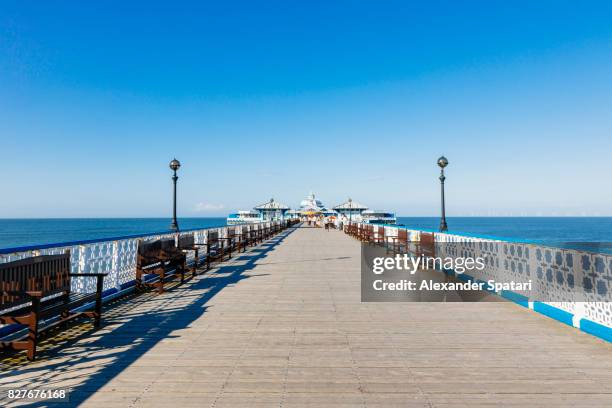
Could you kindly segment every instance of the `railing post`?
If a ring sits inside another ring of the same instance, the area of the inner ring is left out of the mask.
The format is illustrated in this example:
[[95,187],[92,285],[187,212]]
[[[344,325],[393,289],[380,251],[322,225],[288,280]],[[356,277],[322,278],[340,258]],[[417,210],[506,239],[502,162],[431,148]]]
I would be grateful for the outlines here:
[[585,316],[585,312],[586,308],[584,302],[575,302],[574,305],[574,310],[572,320],[573,326],[577,328],[580,328],[580,323],[581,319]]
[[[71,270],[71,272],[76,273],[81,273],[86,272],[86,258],[83,253],[84,251],[85,245],[79,245],[72,248],[71,251],[71,257],[78,256],[78,262],[76,262],[76,270]],[[81,292],[85,292],[85,280],[81,277],[71,279],[71,290],[72,290],[78,293]],[[71,260],[71,265],[75,265],[75,263]]]
[[113,241],[112,254],[111,270],[109,274],[106,279],[111,279],[113,283],[112,285],[118,292],[121,288],[121,285],[119,281],[119,267],[120,269],[119,260],[119,245],[118,241]]

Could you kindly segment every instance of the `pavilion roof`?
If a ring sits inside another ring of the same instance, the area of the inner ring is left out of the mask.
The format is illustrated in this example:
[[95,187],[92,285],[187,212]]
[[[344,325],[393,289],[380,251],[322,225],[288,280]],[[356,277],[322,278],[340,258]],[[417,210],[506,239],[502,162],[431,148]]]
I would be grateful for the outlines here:
[[364,210],[368,209],[368,207],[352,200],[350,197],[347,201],[332,208],[335,210]]
[[289,207],[281,203],[276,201],[272,198],[267,202],[258,206],[254,207],[254,209],[259,210],[289,210]]

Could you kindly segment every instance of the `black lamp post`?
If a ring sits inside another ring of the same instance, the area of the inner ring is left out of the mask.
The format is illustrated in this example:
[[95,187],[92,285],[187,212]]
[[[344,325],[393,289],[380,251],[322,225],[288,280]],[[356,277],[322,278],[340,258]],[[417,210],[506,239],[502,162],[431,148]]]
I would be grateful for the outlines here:
[[169,164],[170,169],[173,170],[173,174],[172,178],[173,182],[173,217],[171,225],[171,229],[176,232],[180,231],[179,230],[176,213],[176,202],[177,180],[178,180],[177,171],[181,165],[179,161],[175,157]]
[[349,213],[349,225],[352,225],[352,199],[350,198],[348,199]]
[[442,155],[437,161],[438,166],[441,168],[441,173],[439,179],[441,183],[441,219],[439,228],[440,232],[445,232],[449,229],[446,222],[445,211],[445,204],[444,187],[445,177],[444,173],[444,169],[448,164],[448,160]]

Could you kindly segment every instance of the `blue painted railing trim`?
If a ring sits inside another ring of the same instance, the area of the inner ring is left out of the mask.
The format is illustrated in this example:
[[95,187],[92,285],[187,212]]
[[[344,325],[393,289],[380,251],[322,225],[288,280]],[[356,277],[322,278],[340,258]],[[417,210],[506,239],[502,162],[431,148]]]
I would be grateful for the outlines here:
[[18,331],[27,327],[27,325],[21,324],[12,324],[2,327],[0,327],[0,340],[4,337],[8,336]]
[[540,302],[534,302],[533,306],[533,310],[537,312],[567,325],[573,326],[573,314],[562,309]]
[[464,281],[464,282],[468,282],[473,281],[473,278],[470,276],[466,274],[457,274],[453,272],[458,279]]
[[501,290],[500,296],[504,298],[520,305],[527,308],[529,307],[529,300],[526,296],[510,291],[503,290],[502,292]]
[[[558,321],[567,325],[578,329],[586,333],[605,340],[612,343],[612,328],[584,319],[580,320],[580,327],[575,327],[573,323],[574,314],[542,302],[533,302],[533,311]],[[462,281],[469,282],[485,283],[485,291],[501,297],[526,308],[530,308],[529,303],[529,298],[521,294],[511,291],[502,291],[498,293],[493,290],[486,289],[486,282],[475,278],[465,273],[461,274],[456,273],[453,269],[446,269],[438,272],[453,276]]]
[[580,319],[580,329],[585,332],[605,340],[612,343],[612,328],[591,321],[586,319]]

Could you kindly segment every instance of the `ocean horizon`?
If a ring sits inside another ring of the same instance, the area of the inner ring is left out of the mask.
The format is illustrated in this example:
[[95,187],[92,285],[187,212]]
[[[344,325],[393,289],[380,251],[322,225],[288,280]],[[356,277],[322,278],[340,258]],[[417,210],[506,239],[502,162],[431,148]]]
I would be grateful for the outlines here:
[[[531,242],[552,246],[571,247],[599,252],[611,252],[609,243],[612,239],[612,217],[447,217],[450,233],[490,238]],[[120,218],[22,218],[0,219],[0,249],[37,245],[44,245],[68,242],[115,238],[134,235],[143,235],[170,231],[170,218]],[[226,226],[226,217],[187,217],[179,219],[179,226],[183,230]],[[397,224],[420,230],[437,230],[439,223],[439,217],[397,217]]]

